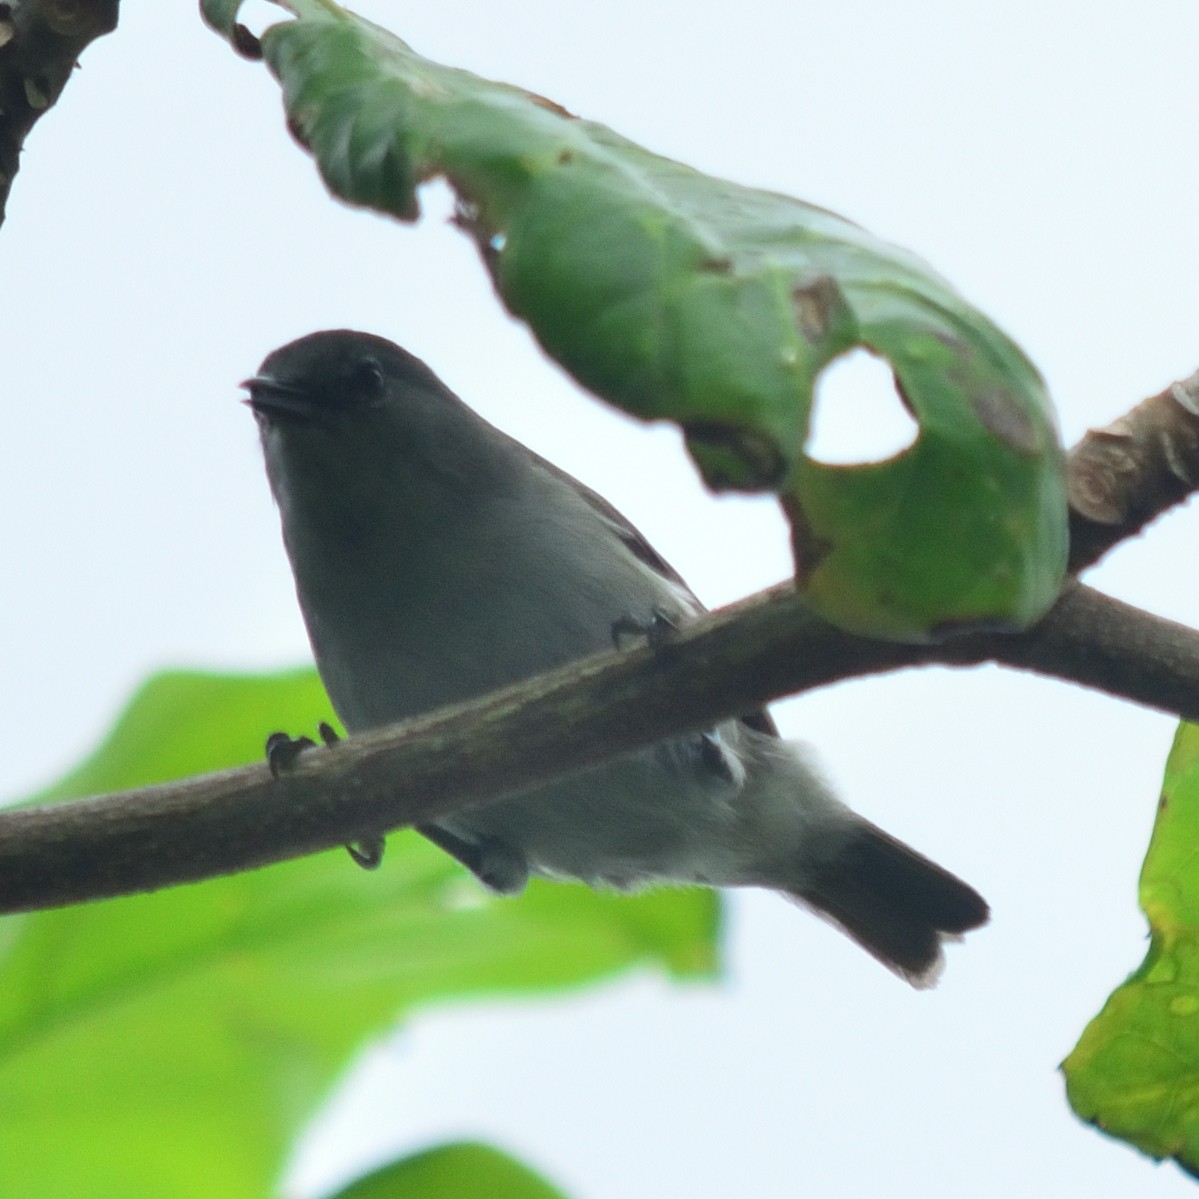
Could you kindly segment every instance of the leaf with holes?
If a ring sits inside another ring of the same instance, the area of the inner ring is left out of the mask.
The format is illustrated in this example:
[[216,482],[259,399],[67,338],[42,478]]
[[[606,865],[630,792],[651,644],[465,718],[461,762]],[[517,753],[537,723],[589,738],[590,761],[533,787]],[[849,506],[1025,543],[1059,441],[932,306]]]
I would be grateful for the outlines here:
[[[383,867],[373,874],[356,869],[343,852],[329,852],[196,886],[0,919],[0,1193],[30,1199],[172,1195],[175,1199],[256,1199],[268,1193],[294,1140],[364,1042],[438,999],[572,986],[641,964],[688,976],[715,971],[718,905],[711,892],[677,890],[626,898],[563,885],[533,885],[520,899],[490,899],[455,863],[410,831],[390,837]],[[43,801],[141,785],[260,760],[264,736],[274,728],[309,729],[332,712],[314,670],[270,676],[159,675],[144,686],[96,754],[39,799]]]
[[[1058,593],[1067,554],[1064,465],[1042,380],[1018,348],[921,261],[834,214],[786,196],[733,185],[653,154],[600,125],[574,118],[549,100],[423,59],[396,37],[324,0],[288,0],[298,19],[274,25],[261,38],[266,61],[281,83],[290,129],[313,156],[334,195],[410,221],[419,217],[418,186],[443,176],[460,197],[460,224],[473,236],[508,309],[528,322],[544,348],[584,385],[638,417],[679,422],[702,475],[713,488],[777,489],[791,520],[798,581],[815,608],[845,628],[888,637],[923,639],[954,627],[1022,627],[1040,616]],[[804,455],[814,386],[824,367],[857,346],[886,358],[921,428],[917,443],[891,461],[849,468],[821,465]],[[205,0],[205,17],[235,42],[237,0]]]
[[1199,1174],[1199,851],[1199,726],[1181,725],[1166,767],[1158,815],[1140,879],[1140,902],[1150,922],[1151,942],[1145,961],[1131,977],[1113,993],[1063,1064],[1069,1101],[1079,1116],[1155,1158],[1173,1157],[1187,1171]]

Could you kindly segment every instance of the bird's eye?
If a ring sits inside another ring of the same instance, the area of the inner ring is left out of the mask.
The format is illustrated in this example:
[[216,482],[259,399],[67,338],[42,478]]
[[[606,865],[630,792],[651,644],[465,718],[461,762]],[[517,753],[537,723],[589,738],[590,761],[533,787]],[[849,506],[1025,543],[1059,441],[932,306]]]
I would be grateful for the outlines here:
[[380,364],[375,358],[363,358],[354,363],[350,369],[347,381],[349,393],[357,402],[371,402],[381,397],[384,390],[384,373]]

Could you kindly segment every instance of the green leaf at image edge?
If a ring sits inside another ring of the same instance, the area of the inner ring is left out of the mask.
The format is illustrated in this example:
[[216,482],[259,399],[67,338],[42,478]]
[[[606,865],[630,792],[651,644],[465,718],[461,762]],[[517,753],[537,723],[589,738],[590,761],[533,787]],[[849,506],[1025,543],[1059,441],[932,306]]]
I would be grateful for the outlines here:
[[[454,863],[410,831],[390,836],[384,866],[374,874],[358,870],[341,851],[155,894],[0,919],[0,1199],[128,1199],[129,1195],[171,1195],[173,1199],[259,1199],[269,1192],[296,1139],[361,1047],[421,1008],[445,999],[531,992],[580,985],[638,966],[656,966],[678,977],[711,977],[716,969],[720,907],[710,891],[666,891],[631,897],[596,894],[580,887],[540,884],[515,901],[491,899]],[[38,798],[57,800],[260,760],[265,734],[277,728],[306,731],[332,714],[314,671],[304,669],[264,677],[175,672],[154,677],[140,690],[99,751]]]
[[[799,586],[826,618],[857,632],[919,641],[949,626],[1024,627],[1042,615],[1061,588],[1067,545],[1064,464],[1044,383],[1018,348],[923,262],[828,211],[785,196],[721,181],[646,151],[601,125],[574,118],[546,99],[423,59],[400,39],[324,0],[290,0],[300,19],[274,25],[261,38],[266,61],[282,85],[289,124],[337,197],[411,221],[419,216],[418,187],[433,177],[447,178],[462,203],[460,224],[474,236],[504,304],[528,323],[545,349],[588,388],[640,418],[677,421],[710,486],[779,490],[791,520]],[[825,366],[856,346],[887,358],[922,430],[914,446],[890,461],[844,468],[815,463],[804,455],[814,386]],[[219,26],[228,34],[236,7],[221,0]]]
[[328,1199],[495,1199],[565,1199],[564,1194],[530,1169],[501,1151],[485,1145],[467,1142],[438,1146],[383,1167],[356,1181]]
[[1140,879],[1140,903],[1150,922],[1151,942],[1144,964],[1110,996],[1063,1064],[1069,1100],[1077,1115],[1114,1137],[1120,1138],[1154,1158],[1173,1158],[1189,1173],[1199,1173],[1199,726],[1181,724],[1168,760],[1156,822]]

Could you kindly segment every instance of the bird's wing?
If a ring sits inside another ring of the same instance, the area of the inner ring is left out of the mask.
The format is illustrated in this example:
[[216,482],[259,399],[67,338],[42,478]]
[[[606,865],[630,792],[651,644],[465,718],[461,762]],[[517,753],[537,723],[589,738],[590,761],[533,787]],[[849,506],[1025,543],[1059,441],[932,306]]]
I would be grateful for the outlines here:
[[[587,502],[632,554],[680,592],[696,614],[705,613],[706,609],[679,574],[654,548],[639,530],[608,500],[551,462],[534,454],[542,469],[573,488]],[[739,717],[744,725],[761,734],[778,737],[780,732],[766,707]]]

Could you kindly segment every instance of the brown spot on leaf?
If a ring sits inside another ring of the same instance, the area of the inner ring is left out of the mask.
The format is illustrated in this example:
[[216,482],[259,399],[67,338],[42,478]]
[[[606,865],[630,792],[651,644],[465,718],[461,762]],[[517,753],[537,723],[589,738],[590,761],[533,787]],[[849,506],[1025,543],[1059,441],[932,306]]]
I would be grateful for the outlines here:
[[946,348],[960,356],[964,354],[966,349],[965,343],[959,338],[945,330],[939,329],[933,329],[933,337]]
[[573,120],[578,119],[576,115],[558,103],[548,98],[535,93],[526,91],[525,95],[532,103],[557,115],[566,119]]
[[698,265],[698,270],[702,272],[723,275],[731,274],[733,270],[733,264],[732,259],[726,256],[704,258]]
[[798,325],[803,336],[811,343],[824,342],[835,325],[844,322],[849,316],[848,305],[839,286],[831,276],[820,276],[810,283],[795,287],[792,292]]
[[1031,455],[1036,453],[1039,447],[1035,429],[1030,418],[1011,393],[998,389],[971,393],[971,405],[979,420],[988,431],[1011,447],[1019,452]]

